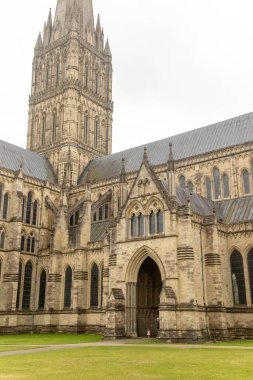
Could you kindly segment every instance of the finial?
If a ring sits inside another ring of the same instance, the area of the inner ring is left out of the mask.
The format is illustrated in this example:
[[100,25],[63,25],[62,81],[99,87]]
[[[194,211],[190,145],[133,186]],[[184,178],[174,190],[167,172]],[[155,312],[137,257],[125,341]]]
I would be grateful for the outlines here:
[[145,145],[144,150],[143,161],[148,161],[147,147]]
[[169,171],[174,171],[175,169],[175,164],[173,154],[173,146],[171,141],[169,144],[169,153],[168,168]]

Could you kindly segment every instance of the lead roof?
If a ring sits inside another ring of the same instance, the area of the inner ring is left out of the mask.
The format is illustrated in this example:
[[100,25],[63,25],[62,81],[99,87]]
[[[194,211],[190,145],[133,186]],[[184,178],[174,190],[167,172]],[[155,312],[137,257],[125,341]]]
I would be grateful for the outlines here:
[[137,172],[140,167],[143,157],[143,152],[145,145],[147,148],[148,158],[151,165],[156,166],[164,164],[168,161],[169,155],[169,143],[172,142],[173,146],[173,153],[175,161],[197,156],[235,146],[248,143],[253,141],[253,113],[249,113],[238,117],[187,132],[167,138],[110,155],[97,158],[91,161],[79,178],[79,184],[83,184],[87,181],[95,181],[106,180],[120,175],[122,157],[125,161],[126,173]]
[[40,180],[45,181],[47,180],[51,183],[56,184],[57,180],[52,167],[48,159],[38,154],[11,144],[4,141],[0,140],[0,168],[18,172],[22,168],[24,175]]

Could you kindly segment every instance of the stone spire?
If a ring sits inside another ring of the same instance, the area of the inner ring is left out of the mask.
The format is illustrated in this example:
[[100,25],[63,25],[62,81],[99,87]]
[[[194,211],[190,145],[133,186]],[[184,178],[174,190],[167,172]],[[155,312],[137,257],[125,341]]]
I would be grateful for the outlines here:
[[73,24],[73,18],[78,28],[80,34],[87,42],[95,46],[96,42],[96,36],[94,24],[94,20],[92,0],[58,0],[57,3],[54,21],[53,26],[52,39],[53,41],[66,35],[70,31]]

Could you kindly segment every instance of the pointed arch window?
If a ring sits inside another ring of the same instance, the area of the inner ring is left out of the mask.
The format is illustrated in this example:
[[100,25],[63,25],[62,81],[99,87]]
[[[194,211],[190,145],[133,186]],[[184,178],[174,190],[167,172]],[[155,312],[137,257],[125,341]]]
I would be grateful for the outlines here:
[[164,219],[163,214],[161,210],[159,210],[156,216],[157,216],[157,233],[163,233],[164,229]]
[[210,178],[206,178],[206,196],[208,200],[212,200],[212,184]]
[[46,115],[47,114],[43,113],[42,118],[42,127],[41,142],[42,146],[45,145],[46,139]]
[[25,218],[26,224],[30,224],[31,222],[31,217],[32,201],[32,192],[29,192],[28,195],[27,199],[26,216],[26,220]]
[[9,197],[8,193],[5,193],[3,203],[3,211],[2,215],[3,219],[7,219],[8,215],[9,198]]
[[131,222],[131,236],[134,237],[138,235],[138,220],[136,215],[134,215],[136,214],[132,215]]
[[23,296],[22,309],[25,310],[29,310],[30,308],[31,294],[32,276],[32,264],[30,261],[26,264],[25,269],[24,277]]
[[0,257],[0,281],[1,283],[2,269],[2,261]]
[[5,231],[2,229],[0,229],[0,249],[4,249],[5,247]]
[[151,211],[150,215],[149,216],[149,230],[150,234],[155,234],[156,232],[156,216],[154,212],[155,211]]
[[248,170],[245,169],[243,172],[242,179],[243,177],[243,191],[245,195],[248,194],[250,194],[250,178]]
[[98,72],[96,72],[95,79],[95,91],[96,95],[98,95],[99,89],[99,76]]
[[22,271],[22,264],[20,260],[19,266],[18,279],[18,283],[16,299],[16,309],[19,309],[20,305],[20,297],[21,287]]
[[253,250],[252,248],[248,254],[247,260],[248,262],[248,266],[249,280],[250,286],[251,298],[251,302],[253,305]]
[[25,252],[25,237],[23,234],[21,237],[21,252]]
[[220,176],[220,172],[218,168],[216,168],[213,170],[214,184],[214,198],[216,199],[220,199],[221,197],[221,187]]
[[46,71],[46,79],[45,77],[46,81],[46,90],[49,86],[50,73],[50,69],[49,66],[47,66]]
[[2,204],[2,200],[3,190],[3,186],[1,182],[0,184],[0,211],[1,213]]
[[85,70],[84,83],[84,87],[87,88],[88,88],[89,80],[89,67],[87,63],[85,66]]
[[188,181],[187,185],[188,189],[190,192],[191,194],[193,191],[193,183],[190,181]]
[[89,123],[88,112],[85,112],[84,117],[84,142],[87,143],[88,141],[88,133]]
[[39,309],[40,309],[44,310],[45,306],[46,287],[46,274],[45,270],[43,270],[40,277],[40,282],[39,299],[39,306],[38,304]]
[[64,298],[64,308],[70,308],[72,299],[71,301],[72,285],[72,270],[69,266],[66,270],[65,275],[65,281]]
[[241,304],[242,305],[246,304],[246,297],[245,280],[244,275],[243,260],[241,255],[239,251],[234,251],[231,256],[230,258],[231,270],[232,281],[232,285],[234,304],[237,305]]
[[56,140],[56,136],[57,120],[57,113],[56,109],[54,109],[53,114],[53,118],[52,133],[52,142],[55,142]]
[[94,127],[94,144],[95,148],[98,148],[99,132],[99,122],[98,117],[95,118]]
[[138,234],[139,236],[143,236],[144,234],[144,217],[141,213],[138,217]]
[[186,186],[186,180],[184,176],[182,174],[179,178],[179,184],[180,188],[183,188],[183,190]]
[[90,306],[93,307],[98,307],[98,300],[99,282],[99,270],[97,264],[93,264],[91,271],[91,275],[90,292]]
[[61,63],[57,62],[56,67],[56,85],[58,85],[60,81],[60,64]]
[[32,221],[32,225],[36,226],[37,224],[37,218],[38,206],[38,202],[36,201],[34,201],[33,206],[33,214]]
[[223,194],[224,198],[229,198],[230,196],[230,189],[229,178],[227,174],[224,174],[223,177]]

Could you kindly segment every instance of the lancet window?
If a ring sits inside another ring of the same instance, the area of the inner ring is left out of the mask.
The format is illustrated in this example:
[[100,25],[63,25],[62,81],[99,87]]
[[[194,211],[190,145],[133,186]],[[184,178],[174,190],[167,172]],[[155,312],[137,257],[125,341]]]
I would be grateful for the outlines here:
[[4,249],[5,247],[5,232],[3,228],[0,228],[0,249]]
[[23,292],[22,309],[25,310],[29,310],[30,308],[31,295],[32,277],[32,264],[29,260],[25,267],[24,277]]
[[232,286],[234,303],[236,305],[242,304],[240,305],[246,304],[246,297],[245,280],[244,273],[243,260],[241,255],[239,251],[234,251],[230,257],[231,271]]
[[47,279],[46,272],[44,269],[41,273],[40,277],[40,281],[39,298],[39,302],[38,306],[40,310],[41,309],[44,310],[45,306],[46,287],[46,283]]
[[219,169],[215,168],[213,171],[214,185],[214,198],[216,199],[220,199],[221,197],[221,188],[220,173]]
[[56,131],[57,125],[57,113],[56,109],[54,109],[53,114],[52,130],[52,142],[55,142],[56,140],[56,133],[57,129]]
[[193,188],[193,183],[190,181],[188,181],[187,184],[188,189],[190,192],[191,194],[193,192],[194,186]]
[[65,275],[65,280],[64,297],[64,308],[69,308],[71,307],[72,299],[72,270],[69,266],[66,270]]
[[88,112],[85,112],[84,117],[84,143],[88,143],[88,136],[89,130],[88,132],[89,125],[89,121]]
[[229,198],[230,196],[230,189],[229,178],[227,174],[224,174],[223,177],[223,194],[224,198]]
[[96,263],[94,263],[91,270],[90,292],[90,306],[93,307],[98,307],[98,303],[99,301],[98,297],[99,293],[99,269]]
[[149,233],[152,234],[150,235],[164,232],[164,217],[163,212],[159,209],[157,213],[156,213],[152,210],[149,215]]
[[93,214],[93,222],[104,221],[108,220],[110,216],[110,211],[109,213],[110,208],[108,203],[105,204],[100,206]]
[[132,237],[143,236],[144,234],[144,224],[145,220],[144,216],[140,213],[139,215],[133,214],[131,220],[131,235]]
[[22,213],[22,219],[25,224],[28,224],[36,226],[37,225],[38,209],[38,202],[37,200],[33,200],[33,195],[31,191],[30,191],[27,196],[27,198],[23,198]]
[[186,186],[186,180],[184,176],[182,174],[179,178],[179,184],[180,188],[185,188]]
[[206,178],[205,185],[206,183],[206,195],[207,199],[212,200],[212,184],[210,178]]
[[18,281],[17,293],[16,300],[16,309],[19,309],[20,305],[20,296],[21,288],[22,272],[22,264],[21,260],[19,264]]
[[250,176],[248,170],[245,169],[243,172],[242,176],[243,182],[243,191],[245,195],[250,194]]

